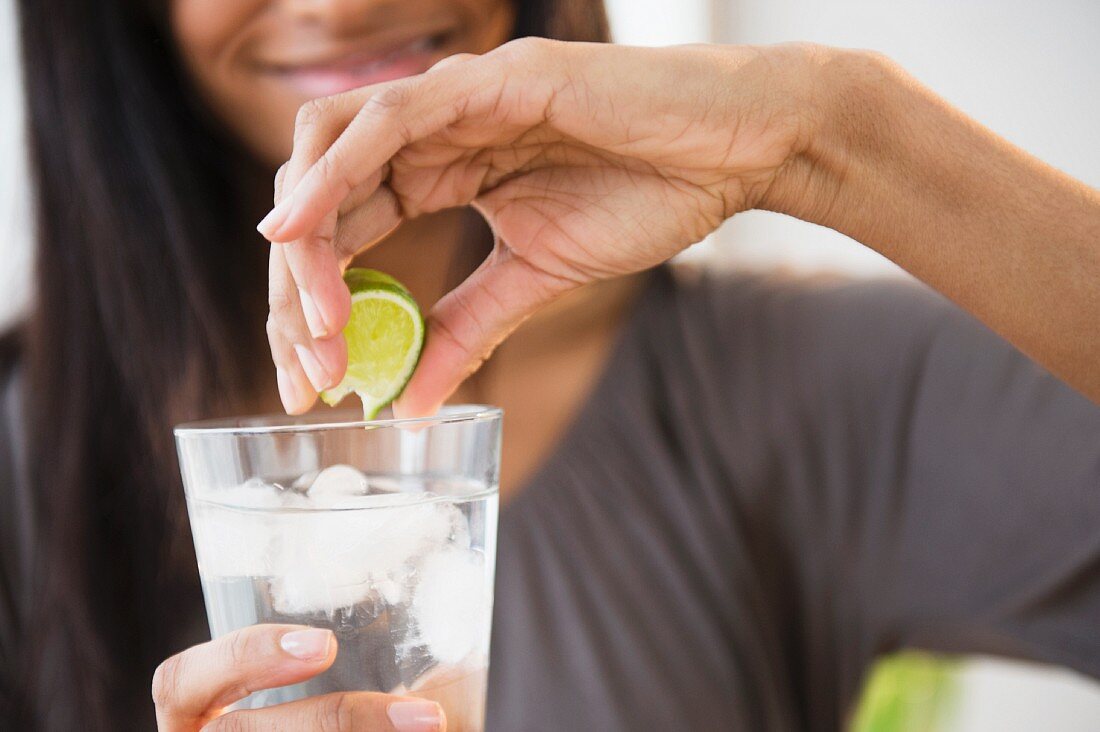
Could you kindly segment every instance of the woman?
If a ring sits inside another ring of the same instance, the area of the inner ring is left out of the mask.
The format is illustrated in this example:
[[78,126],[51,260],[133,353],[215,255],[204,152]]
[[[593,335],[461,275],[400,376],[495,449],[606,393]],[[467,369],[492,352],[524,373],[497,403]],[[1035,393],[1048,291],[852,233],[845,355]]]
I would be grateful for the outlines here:
[[[607,32],[597,3],[472,0],[97,4],[21,2],[40,216],[38,300],[33,317],[9,346],[5,396],[2,646],[6,709],[20,728],[142,728],[152,724],[147,685],[161,659],[153,687],[160,728],[439,729],[438,709],[409,700],[354,693],[222,716],[219,709],[248,690],[319,674],[339,651],[327,633],[265,625],[207,644],[168,426],[197,416],[270,410],[277,390],[288,412],[302,412],[343,370],[341,266],[364,244],[381,239],[357,261],[394,273],[434,312],[428,350],[398,409],[429,412],[506,332],[547,302],[453,397],[501,404],[508,412],[490,719],[494,729],[832,729],[840,726],[872,657],[903,645],[1037,657],[1099,675],[1100,548],[1097,544],[1100,412],[939,297],[903,285],[817,286],[746,279],[681,281],[667,270],[576,286],[656,265],[742,208],[771,207],[844,230],[906,265],[1094,398],[1097,194],[1006,147],[876,58],[819,49],[624,49],[522,42],[491,51],[513,35],[602,41]],[[263,214],[264,182],[288,156],[264,233],[271,238],[268,332],[278,375],[263,368],[262,248],[244,228]],[[453,207],[473,201],[495,228],[497,246],[476,219]]]

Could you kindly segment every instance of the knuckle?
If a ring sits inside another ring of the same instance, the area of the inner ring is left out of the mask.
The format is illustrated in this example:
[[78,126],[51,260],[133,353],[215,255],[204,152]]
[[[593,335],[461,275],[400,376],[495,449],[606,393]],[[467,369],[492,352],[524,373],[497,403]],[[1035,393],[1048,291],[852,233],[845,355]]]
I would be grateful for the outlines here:
[[294,297],[287,291],[282,288],[273,288],[269,293],[268,302],[270,314],[268,321],[269,333],[271,326],[278,326],[280,320],[289,317],[294,311],[296,304]]
[[215,718],[202,727],[201,732],[244,732],[249,728],[245,721],[244,716],[239,712],[233,712]]
[[436,319],[432,321],[429,327],[430,337],[434,337],[438,341],[443,341],[459,354],[460,358],[468,360],[473,356],[473,352],[464,339],[459,336],[454,326],[450,323],[443,320]]
[[[331,150],[318,160],[318,167],[324,179],[329,181],[340,198],[346,198],[355,188],[359,183],[353,166],[340,154]],[[321,235],[313,239],[310,243],[323,248],[331,245],[331,237]]]
[[[476,339],[483,339],[490,330],[486,322],[483,310],[476,306],[471,292],[460,288],[453,292],[454,301],[461,310],[469,326],[468,330]],[[485,298],[499,307],[499,302],[494,298]],[[482,293],[487,291],[483,288],[479,288]]]
[[281,329],[274,317],[269,315],[265,326],[267,335],[269,342],[274,343],[278,340],[281,335]]
[[163,661],[156,669],[153,675],[151,693],[155,706],[162,708],[171,705],[174,699],[180,676],[182,663],[180,654],[178,654]]
[[295,118],[294,135],[295,143],[310,137],[317,128],[321,126],[333,110],[333,103],[331,99],[326,97],[322,97],[305,102],[299,109]]
[[371,94],[361,108],[358,114],[369,120],[370,125],[394,130],[402,141],[406,143],[412,139],[407,122],[403,118],[404,112],[412,97],[416,81],[405,80],[389,84]]
[[442,59],[434,64],[431,69],[436,71],[449,68],[457,64],[463,63],[469,60],[477,57],[476,54],[463,52],[453,54]]
[[548,39],[533,36],[515,39],[503,44],[498,50],[500,56],[509,63],[526,62],[531,62],[543,57],[546,52],[553,46],[554,42]]
[[341,693],[323,697],[316,710],[317,714],[315,728],[322,732],[351,732],[355,726],[357,701],[355,696]]
[[245,628],[231,635],[228,642],[226,650],[227,658],[230,668],[238,668],[247,665],[255,660],[260,650],[260,634],[253,628]]
[[274,201],[276,204],[281,200],[282,196],[286,173],[289,163],[283,163],[277,171],[274,181]]
[[409,89],[407,85],[399,83],[385,85],[369,97],[363,107],[364,111],[370,114],[385,116],[395,114],[407,104],[409,96]]
[[337,163],[338,159],[337,154],[330,149],[316,161],[315,166],[317,173],[322,180],[331,181],[339,185],[343,186],[345,190],[350,190],[350,183]]

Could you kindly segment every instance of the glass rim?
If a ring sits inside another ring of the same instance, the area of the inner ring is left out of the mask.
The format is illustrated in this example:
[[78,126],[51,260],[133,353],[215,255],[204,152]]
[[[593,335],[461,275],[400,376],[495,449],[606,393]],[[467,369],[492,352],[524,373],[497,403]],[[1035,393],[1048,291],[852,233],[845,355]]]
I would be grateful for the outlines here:
[[[427,427],[434,425],[483,422],[498,419],[504,414],[501,408],[488,405],[464,404],[443,407],[433,415],[427,417],[344,420],[326,420],[322,415],[314,413],[319,421],[307,421],[311,414],[295,416],[274,414],[201,420],[182,423],[173,427],[175,438],[185,437],[227,435],[252,435],[326,432],[352,429],[409,427],[421,425]],[[331,417],[349,411],[331,413]]]

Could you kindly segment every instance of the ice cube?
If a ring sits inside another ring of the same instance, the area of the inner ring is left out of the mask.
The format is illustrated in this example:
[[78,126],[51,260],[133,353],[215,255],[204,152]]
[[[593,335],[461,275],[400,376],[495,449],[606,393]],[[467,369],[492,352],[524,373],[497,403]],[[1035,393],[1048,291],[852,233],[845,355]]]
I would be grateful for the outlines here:
[[484,557],[481,551],[450,546],[425,557],[418,569],[417,587],[409,611],[419,631],[417,640],[428,647],[432,656],[443,665],[457,664],[475,652],[487,638],[489,618],[489,589]]
[[424,494],[382,494],[325,498],[326,508],[288,513],[279,518],[279,557],[272,586],[273,598],[277,611],[288,614],[335,611],[362,601],[373,593],[379,593],[393,605],[407,600],[408,575],[417,557],[447,545],[456,536],[468,538],[466,519],[454,505],[425,500]]
[[371,595],[372,587],[369,577],[360,577],[340,568],[327,565],[316,565],[314,571],[310,571],[307,565],[299,564],[294,568],[273,578],[271,584],[273,609],[287,615],[298,615],[322,612],[332,616],[341,608],[349,608],[364,601]]
[[320,505],[328,505],[333,499],[351,496],[361,496],[368,493],[368,479],[363,473],[353,467],[346,465],[338,464],[326,468],[319,473],[313,481],[308,490],[308,495]]
[[312,508],[313,504],[307,495],[297,490],[288,489],[280,492],[280,498],[282,508],[307,510]]
[[423,483],[419,480],[406,477],[378,476],[371,476],[370,481],[370,491],[372,494],[383,493],[401,493],[407,488],[413,488],[412,492],[423,492]]
[[281,490],[277,484],[269,483],[259,478],[250,478],[242,484],[235,486],[212,490],[203,494],[204,499],[224,506],[247,509],[260,509],[276,507],[279,503],[278,496]]
[[313,470],[299,476],[298,478],[293,481],[291,487],[299,491],[306,491],[318,476],[319,471]]
[[261,576],[269,572],[272,546],[272,510],[281,507],[280,488],[258,479],[251,479],[242,485],[203,492],[200,499],[192,502],[190,516],[199,568],[204,578]]

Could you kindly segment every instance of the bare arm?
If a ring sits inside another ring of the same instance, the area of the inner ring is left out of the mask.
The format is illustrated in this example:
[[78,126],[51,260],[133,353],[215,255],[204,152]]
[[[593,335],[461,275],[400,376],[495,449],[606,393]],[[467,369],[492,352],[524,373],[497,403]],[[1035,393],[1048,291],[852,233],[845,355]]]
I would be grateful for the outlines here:
[[[271,346],[282,377],[296,383],[287,411],[305,411],[321,384],[308,384],[292,346],[309,347],[323,365],[323,381],[337,382],[347,366],[338,331],[347,320],[350,299],[338,276],[352,255],[382,237],[403,219],[450,206],[473,204],[484,214],[498,236],[494,251],[481,267],[432,309],[426,351],[398,406],[407,414],[429,413],[528,315],[573,287],[657,265],[710,232],[738,211],[764,207],[837,229],[878,250],[950,297],[1091,398],[1100,402],[1100,234],[1100,194],[1026,155],[954,110],[888,62],[871,54],[800,45],[757,48],[705,46],[646,49],[525,39],[479,57],[452,57],[422,76],[370,87],[308,105],[300,119],[294,154],[281,173],[277,206],[258,228],[273,242]],[[306,330],[298,292],[308,292],[316,329]]]
[[759,206],[839,230],[885,255],[983,320],[986,324],[1096,402],[1100,396],[1100,192],[1037,160],[957,111],[891,63],[872,54],[830,54],[820,73],[830,81],[821,87],[821,122],[806,148],[793,157]]

